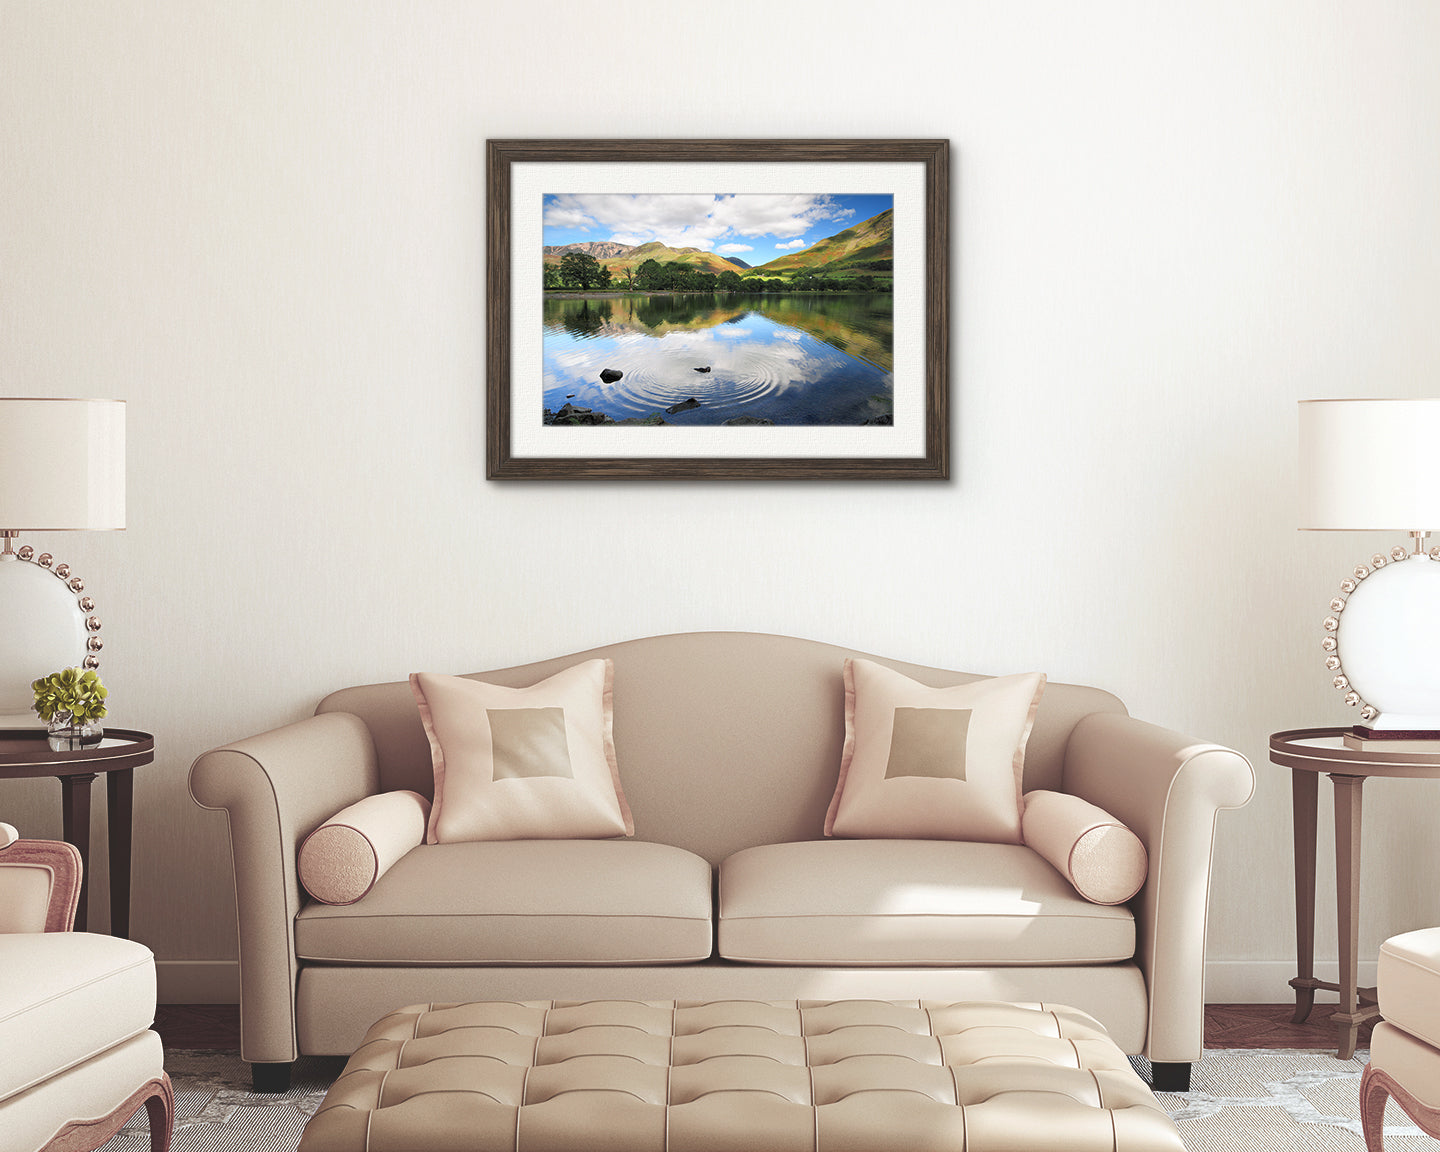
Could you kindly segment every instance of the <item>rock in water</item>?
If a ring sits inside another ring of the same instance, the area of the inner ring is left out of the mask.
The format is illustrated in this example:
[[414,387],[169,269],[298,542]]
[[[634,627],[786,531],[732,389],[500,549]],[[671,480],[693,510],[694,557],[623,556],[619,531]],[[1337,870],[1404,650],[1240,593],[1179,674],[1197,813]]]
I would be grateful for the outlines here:
[[572,426],[579,425],[592,425],[615,424],[614,420],[605,414],[586,408],[577,407],[567,403],[556,413],[553,419],[547,422],[552,424]]
[[622,378],[623,372],[619,370],[611,368],[605,368],[600,373],[600,380],[605,383],[611,383],[617,381]]
[[723,422],[723,426],[773,426],[774,422],[770,419],[747,416],[741,416],[729,419]]
[[693,370],[700,373],[707,373],[711,372],[711,366],[706,366],[704,367],[697,367]]
[[670,414],[674,414],[691,409],[699,407],[700,403],[696,398],[691,397],[684,401],[668,407],[665,411]]

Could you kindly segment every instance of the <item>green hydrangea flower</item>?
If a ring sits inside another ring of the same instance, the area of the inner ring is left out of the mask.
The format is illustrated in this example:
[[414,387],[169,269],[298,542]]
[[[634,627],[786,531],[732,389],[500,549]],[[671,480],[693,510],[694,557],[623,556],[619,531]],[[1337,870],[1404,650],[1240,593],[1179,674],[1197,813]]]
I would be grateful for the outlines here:
[[104,702],[109,693],[93,669],[66,668],[32,682],[34,697],[33,709],[47,724],[58,718],[63,721],[68,718],[77,722],[102,719],[107,716],[107,709]]

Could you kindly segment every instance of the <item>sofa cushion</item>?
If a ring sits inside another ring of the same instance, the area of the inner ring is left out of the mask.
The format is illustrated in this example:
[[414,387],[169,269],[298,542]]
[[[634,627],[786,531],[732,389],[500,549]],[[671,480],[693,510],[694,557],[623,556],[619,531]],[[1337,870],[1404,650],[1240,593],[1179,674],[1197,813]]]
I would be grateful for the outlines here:
[[941,839],[1021,844],[1020,793],[1025,750],[1046,677],[1038,673],[993,678],[936,689],[872,661],[855,658],[844,663],[846,734],[837,783],[826,817],[825,834],[846,837]]
[[135,942],[100,934],[59,932],[0,935],[0,1100],[77,1065],[151,1027],[156,1003],[155,959],[148,948]]
[[720,868],[718,950],[724,959],[775,964],[923,965],[1040,965],[1105,963],[1130,959],[1135,951],[1135,924],[1129,908],[1099,906],[1085,901],[1043,858],[1025,846],[913,840],[832,840],[761,846],[740,851],[723,862]]
[[427,842],[599,837],[634,834],[633,820],[621,786],[613,740],[613,664],[608,659],[582,662],[529,687],[517,688],[461,677],[416,673],[409,678],[432,753],[434,787]]
[[1440,1049],[1440,928],[1425,928],[1390,937],[1380,945],[1377,972],[1377,986],[1380,1011],[1388,1022]]
[[311,961],[364,964],[631,964],[691,962],[709,957],[712,943],[711,868],[702,858],[673,846],[634,841],[540,840],[532,841],[482,841],[418,846],[396,863],[359,902],[343,906],[309,903],[297,916],[295,937],[298,956]]

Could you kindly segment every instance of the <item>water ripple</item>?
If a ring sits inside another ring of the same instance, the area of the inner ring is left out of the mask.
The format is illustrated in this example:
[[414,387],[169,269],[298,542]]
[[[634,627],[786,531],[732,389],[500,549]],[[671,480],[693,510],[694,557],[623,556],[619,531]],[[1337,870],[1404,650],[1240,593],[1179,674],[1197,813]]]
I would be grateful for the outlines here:
[[[554,412],[567,402],[619,420],[661,413],[668,424],[716,424],[742,414],[781,423],[857,423],[887,410],[892,384],[889,372],[810,334],[752,313],[708,327],[642,333],[601,322],[583,332],[548,329],[545,338],[545,405]],[[620,380],[605,384],[598,378],[605,368],[623,372]],[[693,398],[699,405],[673,414],[667,410]]]

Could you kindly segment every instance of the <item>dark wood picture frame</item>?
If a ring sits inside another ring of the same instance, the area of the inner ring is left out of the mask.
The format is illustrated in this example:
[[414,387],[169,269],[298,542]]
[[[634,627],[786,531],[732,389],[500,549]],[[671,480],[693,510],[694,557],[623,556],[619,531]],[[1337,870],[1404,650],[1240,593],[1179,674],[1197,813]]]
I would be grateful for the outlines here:
[[[487,140],[486,179],[487,188],[486,427],[487,479],[949,479],[948,352],[948,140]],[[923,455],[892,457],[673,457],[597,456],[586,458],[520,456],[512,452],[512,269],[511,265],[512,165],[524,163],[826,163],[922,163],[924,201],[923,366]]]

